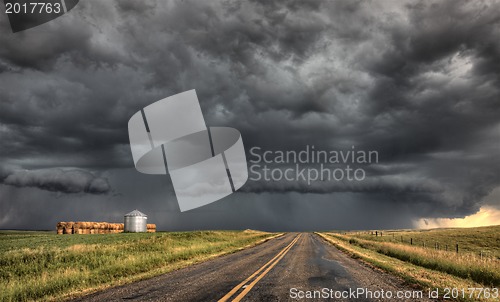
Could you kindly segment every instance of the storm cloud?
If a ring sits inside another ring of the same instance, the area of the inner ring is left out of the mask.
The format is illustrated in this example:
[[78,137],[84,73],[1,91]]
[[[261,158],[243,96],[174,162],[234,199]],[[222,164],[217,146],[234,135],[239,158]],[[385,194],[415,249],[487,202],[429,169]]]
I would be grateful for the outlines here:
[[28,170],[15,171],[4,178],[3,184],[9,185],[21,188],[24,187],[35,187],[44,190],[65,193],[81,193],[102,194],[110,191],[110,187],[108,182],[105,178],[97,177],[88,171],[78,170],[65,170],[54,168],[50,169],[43,169],[30,171]]
[[[492,1],[233,1],[156,1],[146,3],[131,1],[84,1],[60,18],[24,32],[12,34],[7,18],[0,19],[0,164],[0,207],[0,228],[47,228],[55,224],[54,210],[83,220],[120,218],[121,213],[137,208],[150,213],[160,228],[177,229],[210,228],[310,229],[383,227],[410,227],[415,219],[461,217],[475,213],[484,205],[499,206],[500,200],[490,196],[500,183],[500,3]],[[327,150],[377,150],[380,162],[364,166],[368,177],[360,182],[248,181],[242,191],[205,208],[187,213],[178,213],[168,176],[144,176],[133,170],[127,132],[127,120],[144,106],[168,96],[195,88],[208,126],[230,126],[241,131],[247,153],[254,145],[269,150],[300,150],[308,145]],[[32,202],[44,205],[37,213],[21,210]],[[65,201],[63,210],[51,202],[55,197]],[[43,190],[35,202],[30,198]],[[92,204],[84,210],[82,204]]]

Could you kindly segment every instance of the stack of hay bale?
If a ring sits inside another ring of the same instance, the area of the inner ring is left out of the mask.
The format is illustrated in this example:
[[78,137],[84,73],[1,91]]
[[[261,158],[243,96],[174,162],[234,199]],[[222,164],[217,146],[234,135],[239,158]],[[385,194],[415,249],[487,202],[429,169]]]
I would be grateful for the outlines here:
[[156,232],[156,225],[154,224],[147,224],[147,231],[148,233],[152,233]]
[[124,224],[122,223],[113,223],[111,224],[112,229],[111,233],[119,233],[123,232],[124,228]]
[[92,223],[90,222],[83,222],[82,221],[81,226],[83,230],[82,234],[90,234],[90,231],[92,227]]
[[58,222],[56,227],[57,229],[57,234],[63,234],[65,225],[65,222]]
[[[58,222],[56,227],[57,231],[57,234],[100,234],[119,233],[123,232],[124,228],[124,223],[92,222]],[[156,225],[153,224],[149,225],[148,223],[148,232],[156,232]]]
[[73,234],[73,228],[74,222],[65,222],[64,225],[63,234]]

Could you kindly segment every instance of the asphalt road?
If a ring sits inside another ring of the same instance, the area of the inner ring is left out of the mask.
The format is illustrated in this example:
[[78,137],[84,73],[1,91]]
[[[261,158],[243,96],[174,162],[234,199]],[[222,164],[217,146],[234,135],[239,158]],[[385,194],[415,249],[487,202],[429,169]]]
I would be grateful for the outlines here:
[[[72,301],[279,301],[431,301],[424,298],[397,298],[397,295],[413,295],[416,290],[405,285],[403,281],[391,275],[371,267],[344,254],[315,234],[303,233],[301,234],[288,234],[248,249],[150,279],[98,292]],[[316,294],[316,298],[304,299],[309,295]],[[392,294],[392,299],[387,298],[388,292]],[[358,290],[360,295],[354,295]]]

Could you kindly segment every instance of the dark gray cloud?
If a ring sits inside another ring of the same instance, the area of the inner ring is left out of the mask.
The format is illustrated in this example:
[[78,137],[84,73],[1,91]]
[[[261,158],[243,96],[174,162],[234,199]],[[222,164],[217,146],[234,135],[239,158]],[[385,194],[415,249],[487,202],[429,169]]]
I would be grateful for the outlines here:
[[208,206],[191,211],[179,213],[169,177],[139,174],[133,169],[108,170],[106,176],[114,190],[121,193],[102,195],[63,194],[30,188],[20,190],[12,186],[0,185],[0,200],[7,201],[0,204],[0,211],[5,214],[0,217],[0,222],[12,228],[26,228],[28,221],[37,228],[50,230],[55,228],[56,221],[85,221],[91,219],[101,221],[122,222],[124,214],[137,207],[148,215],[148,222],[155,223],[163,230],[232,229],[244,227],[277,231],[284,231],[354,228],[392,228],[411,225],[412,214],[406,203],[384,202],[382,194],[359,194],[343,193],[325,198],[326,194],[294,193],[261,193],[258,198],[246,193],[236,193]]
[[[169,219],[156,218],[167,228],[270,228],[307,229],[337,227],[366,227],[387,224],[387,210],[397,211],[401,217],[393,227],[411,226],[411,220],[423,217],[460,217],[474,213],[484,204],[495,204],[492,192],[500,186],[500,117],[500,6],[498,2],[436,1],[415,2],[365,1],[185,1],[140,3],[132,1],[84,1],[63,17],[24,32],[11,34],[6,18],[0,19],[0,167],[0,180],[24,185],[17,187],[0,185],[1,206],[10,209],[0,212],[0,227],[37,227],[29,214],[19,214],[17,208],[25,207],[37,188],[55,190],[59,186],[38,179],[47,171],[94,171],[109,181],[114,193],[106,195],[45,193],[36,201],[48,206],[53,195],[65,200],[63,214],[85,213],[85,220],[101,217],[103,209],[116,217],[142,204],[151,213],[163,208]],[[130,170],[105,174],[133,166],[128,144],[127,121],[137,111],[154,101],[190,89],[196,89],[208,126],[233,126],[241,131],[247,151],[255,145],[267,150],[302,150],[307,144],[326,149],[350,149],[377,150],[380,156],[378,165],[365,165],[367,180],[360,182],[263,182],[249,181],[241,193],[219,202],[202,212],[175,214],[175,197],[163,191],[170,179],[144,176]],[[105,183],[80,182],[76,180],[56,191],[68,192],[81,187],[80,192],[105,191]],[[80,204],[93,204],[93,210],[81,210]],[[56,219],[41,212],[40,221]],[[379,209],[374,218],[361,214]],[[9,218],[20,217],[14,226]],[[31,170],[26,176],[17,170]],[[242,207],[246,214],[236,215]]]
[[78,169],[66,169],[48,168],[50,169],[30,170],[21,170],[15,171],[3,177],[2,184],[13,186],[20,188],[27,187],[33,187],[48,191],[66,193],[82,193],[101,194],[108,193],[111,189],[107,179],[101,177],[97,177],[90,172]]

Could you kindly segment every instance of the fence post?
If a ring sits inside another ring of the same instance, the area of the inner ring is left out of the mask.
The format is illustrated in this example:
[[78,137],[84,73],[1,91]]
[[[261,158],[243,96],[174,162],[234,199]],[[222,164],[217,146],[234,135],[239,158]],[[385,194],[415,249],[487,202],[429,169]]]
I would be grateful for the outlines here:
[[459,246],[457,242],[456,247],[456,253],[459,253]]
[[410,241],[410,244],[413,245],[413,239],[411,237]]

